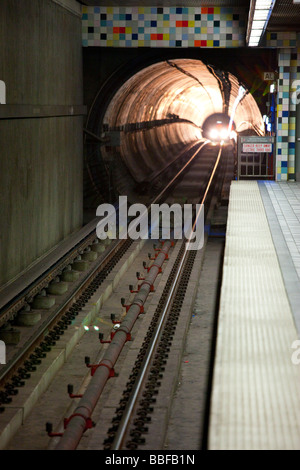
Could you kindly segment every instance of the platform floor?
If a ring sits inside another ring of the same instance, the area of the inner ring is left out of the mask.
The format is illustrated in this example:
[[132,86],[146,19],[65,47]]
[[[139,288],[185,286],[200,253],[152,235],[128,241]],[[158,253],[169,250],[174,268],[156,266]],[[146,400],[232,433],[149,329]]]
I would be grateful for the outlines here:
[[300,296],[300,186],[296,183],[283,183],[247,181],[238,181],[231,185],[218,329],[210,417],[208,449],[249,449],[276,450],[300,449],[300,323],[299,318]]

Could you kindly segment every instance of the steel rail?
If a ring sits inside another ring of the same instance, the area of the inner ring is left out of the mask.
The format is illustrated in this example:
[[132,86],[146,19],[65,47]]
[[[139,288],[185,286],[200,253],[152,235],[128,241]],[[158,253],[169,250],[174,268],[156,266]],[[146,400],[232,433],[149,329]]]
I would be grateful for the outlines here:
[[[55,309],[26,342],[21,349],[19,349],[9,362],[1,367],[0,372],[0,384],[4,379],[18,364],[22,359],[39,341],[42,337],[44,333],[63,313],[71,304],[73,300],[85,287],[97,273],[99,271],[109,262],[110,258],[116,254],[121,242],[119,239],[118,243],[112,244],[100,257],[99,263],[90,271],[85,276],[80,285],[76,289],[72,291],[62,304],[61,304]],[[121,240],[124,244],[126,240]]]
[[84,432],[91,425],[90,418],[103,390],[108,378],[114,374],[114,367],[124,345],[128,339],[134,325],[151,290],[151,289],[171,246],[171,242],[166,242],[157,257],[154,264],[152,265],[146,278],[143,282],[138,293],[135,296],[132,304],[128,311],[126,316],[120,327],[116,332],[100,363],[96,367],[93,377],[88,387],[73,414],[69,419],[69,423],[61,439],[55,450],[75,450]]
[[111,447],[111,450],[120,450],[121,448],[123,439],[130,420],[131,415],[139,394],[147,372],[149,364],[161,333],[165,318],[167,313],[170,309],[174,294],[179,283],[179,279],[182,273],[182,270],[185,263],[189,246],[193,235],[193,231],[196,225],[204,206],[204,204],[214,176],[220,160],[222,149],[221,145],[218,154],[217,159],[212,172],[205,192],[201,202],[201,205],[196,216],[191,233],[186,243],[184,252],[181,260],[171,289],[168,295],[167,300],[154,336],[152,337],[149,350],[146,358],[143,363],[138,379],[133,388],[133,391],[123,415],[117,432]]
[[[27,297],[33,297],[42,289],[69,264],[87,246],[91,243],[95,235],[95,230],[97,223],[97,219],[95,219],[88,224],[80,229],[78,233],[70,235],[69,239],[62,242],[64,246],[68,241],[75,237],[75,244],[70,248],[65,248],[63,253],[60,257],[56,254],[57,248],[53,254],[49,253],[43,261],[43,265],[47,264],[47,269],[41,275],[41,270],[35,267],[31,269],[36,270],[35,278],[29,281],[27,286],[24,289],[24,276],[27,280],[29,276],[28,272],[24,274],[7,288],[9,292],[13,289],[19,291],[12,294],[6,294],[6,291],[0,289],[0,326],[6,323],[10,320],[13,315],[25,305]],[[193,155],[184,166],[152,202],[153,205],[178,177],[184,169],[188,166],[198,153],[208,141],[206,141]],[[54,263],[49,264],[50,255],[55,256]],[[82,238],[80,241],[78,236],[82,231]],[[21,289],[21,282],[23,287]],[[17,284],[16,288],[13,286]],[[192,147],[187,150],[191,150]]]
[[[100,364],[97,364],[93,377],[88,387],[73,414],[69,419],[64,433],[55,449],[58,450],[75,450],[82,436],[86,429],[91,426],[91,415],[100,397],[108,378],[114,373],[113,369],[121,351],[129,336],[135,322],[138,317],[165,258],[166,253],[165,250],[170,248],[170,242],[166,242],[163,248],[150,269],[147,277],[141,286],[139,291],[136,295],[132,304],[128,311],[126,316],[120,327],[115,334]],[[159,194],[154,199],[151,204],[157,202],[178,177],[193,160],[196,156],[209,141],[205,141],[193,154],[192,156],[175,176]]]
[[[103,266],[124,241],[124,239],[121,239],[114,242],[98,260],[97,266],[86,274],[77,289],[73,290],[65,301],[55,309],[55,311],[47,318],[27,341],[23,346],[12,358],[5,366],[1,367],[0,374],[0,383],[11,373],[12,373],[26,355],[38,342],[46,330],[55,323],[56,318],[58,318],[67,307],[71,304],[72,300],[93,277]],[[201,145],[184,166],[169,183],[152,202],[152,204],[156,202],[174,182],[200,151],[207,142],[206,142]],[[85,231],[84,234],[84,238],[70,251],[76,255],[86,244],[88,240],[92,240],[95,227],[95,221],[93,221],[93,227],[87,236]],[[58,261],[53,268],[57,269]],[[134,221],[131,227],[134,228]],[[38,279],[35,284],[38,285]],[[65,257],[63,257],[62,262],[64,261]],[[40,282],[43,282],[43,278]]]
[[89,223],[77,232],[71,235],[59,245],[55,247],[48,253],[37,263],[25,272],[20,275],[17,279],[7,286],[3,286],[0,290],[0,327],[8,322],[28,301],[28,299],[32,298],[45,287],[57,276],[61,274],[62,270],[72,262],[85,248],[91,244],[96,236],[94,232],[98,221],[95,219]]

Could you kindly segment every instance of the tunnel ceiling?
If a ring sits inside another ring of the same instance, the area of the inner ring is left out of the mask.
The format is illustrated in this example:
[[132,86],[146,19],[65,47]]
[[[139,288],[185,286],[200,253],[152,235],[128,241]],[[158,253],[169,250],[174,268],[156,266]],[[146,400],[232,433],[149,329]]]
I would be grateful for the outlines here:
[[[124,83],[108,105],[103,122],[111,129],[120,130],[121,140],[118,169],[120,174],[123,164],[126,178],[130,178],[136,183],[142,183],[150,180],[164,168],[168,166],[184,149],[200,140],[204,140],[202,133],[202,125],[206,118],[215,113],[226,112],[231,115],[234,103],[239,91],[239,81],[231,74],[222,72],[204,64],[201,60],[187,59],[175,59],[154,64],[145,68],[137,73]],[[247,93],[237,106],[234,118],[235,125],[238,132],[263,135],[264,131],[264,126],[259,108],[251,94]],[[103,149],[102,154],[106,160],[111,158],[111,151]],[[119,191],[124,191],[126,187],[125,180]],[[118,181],[122,180],[119,174]]]

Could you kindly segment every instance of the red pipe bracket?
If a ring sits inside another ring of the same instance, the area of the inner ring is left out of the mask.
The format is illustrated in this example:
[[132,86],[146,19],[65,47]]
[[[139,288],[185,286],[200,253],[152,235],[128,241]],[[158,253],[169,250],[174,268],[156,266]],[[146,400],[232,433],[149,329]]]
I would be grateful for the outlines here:
[[108,365],[104,363],[101,363],[97,364],[87,364],[87,367],[91,369],[91,376],[93,376],[98,368],[103,366],[109,369],[109,378],[114,377],[116,375],[114,369],[108,366]]
[[92,419],[83,415],[79,413],[73,413],[69,418],[65,418],[64,421],[64,429],[66,429],[71,420],[75,417],[78,416],[82,417],[85,421],[85,427],[84,432],[88,429],[90,429],[94,427],[95,425],[92,420]]

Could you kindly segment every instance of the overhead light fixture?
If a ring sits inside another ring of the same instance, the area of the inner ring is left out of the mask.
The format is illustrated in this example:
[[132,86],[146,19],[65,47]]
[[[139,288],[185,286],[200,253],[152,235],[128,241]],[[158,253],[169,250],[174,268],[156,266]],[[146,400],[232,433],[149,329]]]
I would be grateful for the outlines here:
[[265,21],[268,17],[269,10],[255,10],[253,18],[254,21],[260,20]]
[[258,46],[259,42],[265,31],[270,17],[276,0],[251,0],[249,12],[247,31],[246,38],[246,42],[249,47],[253,47]]
[[260,40],[261,32],[260,30],[253,30],[251,36],[251,38],[256,38],[257,36]]

